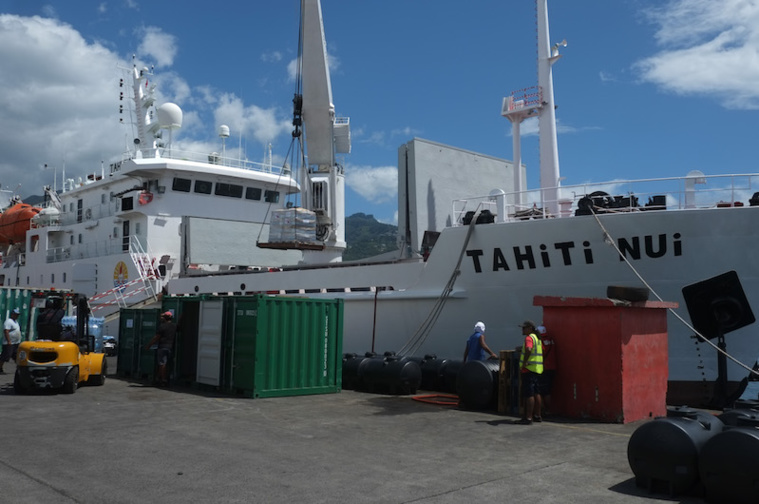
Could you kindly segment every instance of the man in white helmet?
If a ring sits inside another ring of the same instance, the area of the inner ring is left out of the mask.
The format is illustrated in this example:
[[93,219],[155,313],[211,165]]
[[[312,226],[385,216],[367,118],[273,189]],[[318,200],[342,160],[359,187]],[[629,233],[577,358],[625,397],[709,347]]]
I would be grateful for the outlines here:
[[496,354],[489,348],[485,341],[485,324],[479,320],[475,325],[474,332],[468,339],[465,348],[463,359],[463,362],[477,360],[486,360],[488,355],[492,358],[497,358]]

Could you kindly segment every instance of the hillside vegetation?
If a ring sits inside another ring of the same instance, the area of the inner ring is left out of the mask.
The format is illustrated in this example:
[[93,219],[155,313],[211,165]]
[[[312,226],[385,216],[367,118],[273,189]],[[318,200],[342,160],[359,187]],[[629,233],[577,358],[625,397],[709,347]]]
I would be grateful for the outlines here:
[[342,258],[347,261],[361,259],[396,250],[397,246],[396,238],[397,234],[397,226],[378,222],[373,215],[368,215],[361,213],[357,213],[346,218],[346,234],[347,248]]

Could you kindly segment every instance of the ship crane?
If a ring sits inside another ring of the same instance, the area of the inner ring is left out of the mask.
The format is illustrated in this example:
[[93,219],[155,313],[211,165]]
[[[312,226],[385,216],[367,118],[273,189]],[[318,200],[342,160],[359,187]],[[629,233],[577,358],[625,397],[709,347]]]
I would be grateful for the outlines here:
[[293,136],[300,142],[303,155],[303,166],[299,173],[302,192],[302,206],[316,213],[316,238],[325,244],[322,250],[304,250],[304,263],[340,262],[345,248],[345,176],[343,167],[337,163],[336,153],[350,153],[350,124],[348,118],[336,117],[332,94],[320,0],[301,0],[301,28],[299,49],[297,87],[294,99]]

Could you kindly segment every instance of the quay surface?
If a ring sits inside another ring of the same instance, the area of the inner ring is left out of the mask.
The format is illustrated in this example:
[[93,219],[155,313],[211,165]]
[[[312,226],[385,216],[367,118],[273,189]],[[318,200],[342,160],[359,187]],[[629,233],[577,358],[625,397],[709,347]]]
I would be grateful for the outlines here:
[[[12,386],[14,365],[11,361],[0,379],[0,503],[182,503],[199,502],[230,503],[450,503],[473,502],[584,503],[705,502],[697,496],[671,497],[637,488],[626,457],[628,439],[641,422],[622,425],[555,419],[527,426],[513,424],[518,418],[487,411],[468,411],[418,402],[407,396],[386,396],[347,391],[337,394],[260,399],[224,396],[186,388],[158,388],[110,376],[103,387],[81,387],[74,395],[50,394],[15,396]],[[108,369],[116,370],[114,359]]]

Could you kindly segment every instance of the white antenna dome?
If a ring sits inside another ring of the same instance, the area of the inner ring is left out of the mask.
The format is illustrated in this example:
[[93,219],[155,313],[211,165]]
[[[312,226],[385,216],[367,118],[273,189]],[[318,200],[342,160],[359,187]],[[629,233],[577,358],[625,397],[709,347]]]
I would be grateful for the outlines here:
[[180,107],[173,103],[166,103],[157,108],[157,117],[160,128],[172,130],[181,128],[182,124],[183,113]]
[[219,137],[224,138],[228,138],[230,135],[230,130],[228,126],[223,124],[219,127]]

